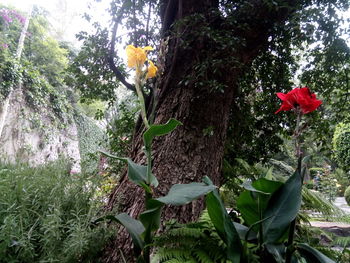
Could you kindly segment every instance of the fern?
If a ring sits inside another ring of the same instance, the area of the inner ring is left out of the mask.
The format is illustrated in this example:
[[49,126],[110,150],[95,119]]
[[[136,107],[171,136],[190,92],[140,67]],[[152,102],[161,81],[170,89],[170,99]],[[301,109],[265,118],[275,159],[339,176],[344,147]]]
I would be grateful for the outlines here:
[[334,240],[333,244],[336,245],[346,248],[350,246],[350,236],[346,236],[348,237],[338,237]]
[[159,262],[163,263],[176,262],[190,262],[203,263],[226,262],[226,246],[216,232],[214,227],[210,220],[208,213],[205,210],[198,222],[186,224],[172,224],[169,229],[155,239],[156,254],[152,262]]
[[303,187],[302,191],[303,203],[303,208],[309,209],[313,211],[319,212],[325,216],[334,217],[340,217],[344,214],[340,208],[336,207],[333,203],[328,200],[320,193],[316,191],[308,189],[304,187]]

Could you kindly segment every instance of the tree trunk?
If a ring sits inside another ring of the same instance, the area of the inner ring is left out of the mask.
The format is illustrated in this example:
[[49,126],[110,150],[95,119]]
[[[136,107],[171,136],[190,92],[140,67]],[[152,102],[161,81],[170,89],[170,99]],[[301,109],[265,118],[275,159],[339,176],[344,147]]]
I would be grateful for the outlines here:
[[[287,15],[285,10],[271,10],[259,1],[251,1],[254,5],[248,5],[241,13],[237,11],[237,23],[234,27],[226,24],[224,18],[218,15],[218,0],[204,0],[199,4],[197,0],[169,0],[163,2],[161,9],[164,43],[166,43],[163,62],[158,63],[164,70],[158,82],[159,92],[155,123],[166,123],[169,118],[174,118],[184,123],[170,134],[156,139],[153,145],[153,172],[159,181],[159,185],[155,192],[156,196],[165,195],[173,184],[180,183],[200,182],[204,176],[209,176],[216,185],[220,185],[221,179],[221,166],[230,111],[236,90],[237,81],[243,68],[250,64],[267,42],[270,31],[276,22],[283,23]],[[123,176],[119,184],[114,190],[110,197],[108,208],[112,209],[116,204],[120,210],[136,218],[143,209],[143,191],[128,181],[127,177]],[[169,206],[163,209],[162,221],[174,218],[180,222],[189,222],[197,219],[204,206],[203,199],[182,207]],[[120,262],[120,250],[128,262],[133,262],[130,250],[131,243],[125,230],[120,230],[116,239],[106,249],[104,258],[105,262]],[[215,32],[222,31],[223,37],[241,39],[225,49],[222,45],[217,45],[211,36],[207,34],[200,34],[209,28]],[[134,139],[132,158],[136,163],[145,163],[145,158],[142,149],[142,130]],[[185,23],[174,26],[174,22],[189,18]],[[175,30],[176,34],[170,35],[169,28]],[[223,62],[213,65],[219,58]],[[250,12],[250,19],[245,15]],[[243,23],[244,29],[238,26]],[[206,68],[200,67],[208,63]]]
[[[24,41],[26,36],[29,24],[31,18],[32,10],[33,6],[31,5],[29,9],[28,14],[22,29],[17,48],[16,53],[16,58],[19,62],[20,60],[24,45]],[[9,93],[2,106],[0,104],[0,139],[2,134],[4,128],[6,119],[8,114],[10,103],[14,87],[11,87]]]

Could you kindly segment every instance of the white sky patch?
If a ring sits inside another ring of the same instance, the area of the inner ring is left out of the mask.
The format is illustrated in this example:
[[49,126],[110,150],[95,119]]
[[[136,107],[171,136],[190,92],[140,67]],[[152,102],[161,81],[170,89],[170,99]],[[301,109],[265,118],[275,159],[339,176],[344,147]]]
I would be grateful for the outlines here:
[[0,3],[14,7],[25,13],[27,13],[31,5],[36,5],[43,8],[49,12],[49,16],[47,18],[50,22],[54,30],[61,33],[63,40],[73,43],[77,48],[81,45],[75,37],[75,35],[81,31],[86,31],[90,34],[93,29],[92,25],[83,18],[84,12],[92,16],[92,21],[97,21],[104,26],[108,26],[109,15],[106,10],[109,6],[109,0],[103,0],[97,4],[94,0],[0,0]]

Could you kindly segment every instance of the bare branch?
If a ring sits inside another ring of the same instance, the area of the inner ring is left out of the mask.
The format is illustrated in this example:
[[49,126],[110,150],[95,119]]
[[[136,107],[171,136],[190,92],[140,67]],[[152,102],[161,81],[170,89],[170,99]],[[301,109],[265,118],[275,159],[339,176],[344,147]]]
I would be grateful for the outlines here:
[[118,16],[118,17],[114,19],[114,24],[112,32],[111,44],[108,56],[107,55],[107,60],[110,68],[113,72],[116,77],[120,82],[126,86],[126,88],[134,92],[136,92],[135,86],[127,82],[125,78],[118,68],[116,66],[114,62],[115,47],[117,28],[118,30],[118,25],[121,19],[121,15]]

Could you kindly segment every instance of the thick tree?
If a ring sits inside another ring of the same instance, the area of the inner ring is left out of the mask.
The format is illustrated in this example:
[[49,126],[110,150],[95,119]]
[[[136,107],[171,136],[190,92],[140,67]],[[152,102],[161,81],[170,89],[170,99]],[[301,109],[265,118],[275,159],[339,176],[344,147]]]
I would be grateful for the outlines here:
[[[254,61],[268,51],[276,57],[278,53],[269,50],[277,38],[277,48],[290,55],[291,39],[298,39],[299,44],[307,39],[303,38],[301,22],[311,11],[323,7],[332,8],[336,6],[342,7],[348,1],[276,0],[238,0],[234,1],[216,0],[169,0],[153,1],[124,1],[123,4],[114,1],[113,27],[111,41],[107,41],[108,32],[102,30],[99,38],[91,38],[84,36],[86,43],[85,56],[96,41],[108,45],[101,46],[93,60],[97,62],[89,68],[94,69],[100,64],[105,71],[105,65],[109,64],[109,80],[117,79],[132,91],[134,87],[125,81],[125,70],[115,55],[116,32],[119,22],[125,20],[125,9],[133,10],[126,21],[129,26],[130,20],[136,24],[146,21],[146,30],[141,30],[139,26],[133,26],[133,37],[129,39],[136,45],[147,44],[150,32],[156,33],[150,29],[148,10],[158,6],[161,25],[157,65],[161,71],[156,82],[151,84],[150,92],[147,106],[150,112],[155,108],[155,123],[165,123],[170,118],[175,118],[184,124],[169,135],[157,139],[153,146],[153,172],[159,180],[159,186],[155,191],[155,195],[165,195],[171,186],[176,183],[199,182],[205,176],[209,176],[217,186],[223,182],[221,170],[230,117],[238,115],[231,112],[241,103],[236,101],[253,94],[243,94],[240,85],[241,78],[249,69]],[[143,208],[143,192],[129,181],[124,174],[109,198],[108,208],[112,210],[116,206],[133,217],[137,217]],[[196,219],[205,205],[200,200],[184,207],[168,207],[164,209],[164,219],[176,218],[179,222],[187,222]],[[118,262],[122,250],[125,257],[130,250],[130,243],[125,232],[119,231],[117,239],[105,250],[105,262]],[[141,136],[144,130],[141,124],[136,126],[131,158],[138,163],[144,163],[145,157],[142,148]],[[231,118],[230,130],[240,130],[242,116],[251,114],[239,112],[241,118]],[[137,14],[146,16],[144,20],[136,19]],[[277,71],[277,79],[286,77]],[[87,75],[82,78],[91,81],[91,76]],[[144,38],[136,38],[137,34],[147,36]],[[149,9],[141,8],[147,2]],[[86,87],[87,93],[92,91]],[[269,93],[275,93],[272,88]]]

